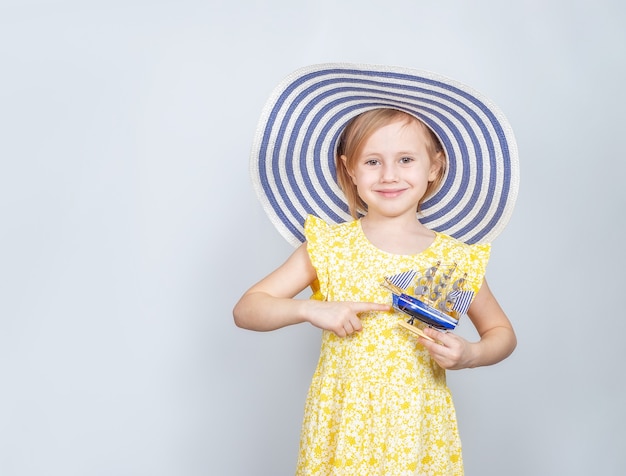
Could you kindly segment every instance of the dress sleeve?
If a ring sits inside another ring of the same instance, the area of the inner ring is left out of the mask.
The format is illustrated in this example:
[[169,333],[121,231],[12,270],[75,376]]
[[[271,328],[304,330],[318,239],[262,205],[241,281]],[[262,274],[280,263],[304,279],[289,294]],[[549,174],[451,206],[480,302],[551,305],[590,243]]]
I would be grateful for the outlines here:
[[[454,316],[458,318],[466,313],[471,303],[481,287],[484,279],[491,249],[491,244],[466,244],[452,238],[448,237],[446,249],[443,254],[443,259],[449,264],[453,263],[456,265],[455,270],[452,275],[452,280],[454,284],[453,291],[456,295],[453,307]],[[460,288],[455,287],[460,284]]]
[[307,245],[307,251],[312,264],[316,271],[317,277],[315,281],[310,285],[313,292],[311,299],[322,300],[327,300],[328,292],[328,276],[329,242],[331,230],[329,225],[321,219],[310,214],[305,220],[304,229]]
[[482,285],[486,272],[487,265],[490,257],[491,247],[491,243],[486,243],[484,244],[479,244],[467,245],[467,260],[465,263],[465,269],[468,274],[470,288],[476,296]]

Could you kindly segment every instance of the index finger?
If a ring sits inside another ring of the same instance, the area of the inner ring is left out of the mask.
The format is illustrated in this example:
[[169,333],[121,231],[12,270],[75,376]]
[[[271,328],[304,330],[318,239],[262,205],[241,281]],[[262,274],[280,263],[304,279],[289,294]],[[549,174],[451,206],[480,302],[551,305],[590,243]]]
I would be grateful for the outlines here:
[[358,313],[375,311],[380,311],[382,312],[391,310],[391,306],[388,304],[384,304],[369,302],[353,302],[353,308],[354,312],[358,314]]

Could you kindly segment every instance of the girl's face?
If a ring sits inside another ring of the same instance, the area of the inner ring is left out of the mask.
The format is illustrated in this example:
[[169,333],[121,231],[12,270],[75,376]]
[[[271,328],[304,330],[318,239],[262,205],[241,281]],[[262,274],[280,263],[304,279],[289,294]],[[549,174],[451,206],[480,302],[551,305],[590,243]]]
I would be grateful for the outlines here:
[[354,167],[348,171],[362,200],[368,205],[367,215],[376,214],[387,217],[409,215],[414,218],[420,200],[425,194],[428,183],[436,178],[439,166],[431,162],[428,151],[426,131],[415,120],[408,121],[400,119],[382,127],[374,132],[366,142],[359,156],[353,161]]

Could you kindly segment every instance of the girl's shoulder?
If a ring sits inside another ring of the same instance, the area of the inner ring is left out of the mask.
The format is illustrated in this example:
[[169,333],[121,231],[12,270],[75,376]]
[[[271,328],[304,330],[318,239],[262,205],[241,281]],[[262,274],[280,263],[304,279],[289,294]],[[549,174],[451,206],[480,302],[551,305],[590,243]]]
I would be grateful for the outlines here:
[[432,251],[437,257],[440,262],[445,265],[453,265],[461,273],[465,274],[470,281],[474,283],[476,293],[484,277],[490,256],[491,250],[491,243],[471,244],[465,243],[448,235],[437,233],[436,245]]
[[313,215],[308,215],[304,225],[305,235],[307,242],[311,242],[313,240],[320,240],[333,241],[339,239],[344,239],[349,235],[358,232],[358,221],[354,220],[336,224],[330,224],[319,218]]
[[469,244],[461,241],[451,236],[442,233],[436,232],[437,236],[436,242],[438,242],[441,247],[448,250],[464,254],[489,254],[491,250],[491,243],[485,243]]

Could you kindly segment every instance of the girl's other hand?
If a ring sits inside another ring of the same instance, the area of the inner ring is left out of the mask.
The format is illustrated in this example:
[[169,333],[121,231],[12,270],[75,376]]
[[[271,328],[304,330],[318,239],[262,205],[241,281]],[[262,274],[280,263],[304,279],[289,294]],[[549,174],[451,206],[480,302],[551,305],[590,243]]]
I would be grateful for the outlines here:
[[359,314],[367,312],[382,312],[391,310],[391,305],[366,302],[350,302],[316,301],[312,300],[307,302],[310,306],[308,314],[310,316],[309,321],[312,325],[321,329],[331,331],[339,337],[345,337],[361,330],[362,326]]
[[458,335],[451,333],[444,333],[431,328],[424,328],[424,333],[435,340],[435,342],[430,341],[422,337],[419,338],[420,343],[427,349],[434,360],[443,368],[449,370],[456,370],[471,367],[471,363],[473,358],[473,344]]
[[469,308],[468,315],[481,338],[476,342],[470,342],[453,333],[442,333],[429,327],[424,330],[425,334],[439,342],[439,343],[428,342],[426,338],[420,338],[420,342],[426,347],[435,361],[442,367],[446,369],[455,369],[472,368],[494,364],[501,361],[511,354],[517,343],[515,333],[510,322],[490,290],[485,279],[480,289]]

